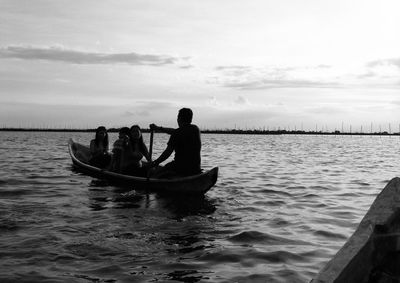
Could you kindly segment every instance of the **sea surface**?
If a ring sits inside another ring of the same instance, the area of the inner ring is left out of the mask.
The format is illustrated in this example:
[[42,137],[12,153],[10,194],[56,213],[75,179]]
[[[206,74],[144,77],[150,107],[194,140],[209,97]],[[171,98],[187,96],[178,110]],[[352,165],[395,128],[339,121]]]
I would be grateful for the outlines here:
[[[10,132],[0,132],[0,282],[308,282],[338,250],[354,231],[376,196],[393,177],[400,176],[400,136],[365,136],[239,135],[203,134],[202,163],[206,170],[218,165],[220,171],[218,182],[203,198],[166,197],[144,192],[124,189],[73,171],[67,147],[68,138],[88,144],[94,133]],[[154,138],[154,156],[158,156],[164,148],[169,136],[157,133]],[[111,145],[117,134],[110,134]],[[149,136],[145,133],[145,140],[148,145]]]

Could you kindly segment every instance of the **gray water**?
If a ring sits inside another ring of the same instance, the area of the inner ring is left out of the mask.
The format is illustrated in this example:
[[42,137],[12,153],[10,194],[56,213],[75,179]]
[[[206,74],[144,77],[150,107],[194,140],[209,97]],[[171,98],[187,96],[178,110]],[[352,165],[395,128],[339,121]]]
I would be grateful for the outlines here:
[[[80,142],[88,144],[93,135],[88,133],[6,132],[0,132],[0,282],[308,282],[337,251],[354,231],[376,196],[390,179],[400,175],[400,137],[340,136],[299,136],[203,135],[202,161],[205,170],[217,166],[221,169],[218,182],[203,198],[184,198],[160,196],[139,191],[123,189],[73,171],[67,148],[67,140],[71,137]],[[154,155],[160,154],[164,148],[168,135],[155,134]],[[111,144],[116,137],[111,134]]]

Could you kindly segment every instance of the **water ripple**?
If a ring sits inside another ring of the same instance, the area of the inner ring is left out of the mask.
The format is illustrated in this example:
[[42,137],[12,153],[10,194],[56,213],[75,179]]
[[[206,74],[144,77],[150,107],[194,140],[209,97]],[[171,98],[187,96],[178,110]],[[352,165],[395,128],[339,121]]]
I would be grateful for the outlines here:
[[254,244],[254,243],[258,244],[271,245],[309,245],[309,243],[303,241],[297,240],[291,240],[287,238],[280,237],[270,234],[264,233],[257,231],[246,231],[233,236],[228,239],[232,242],[241,243]]
[[[308,282],[342,245],[355,229],[375,197],[390,179],[398,175],[400,166],[398,155],[399,139],[378,137],[268,136],[234,135],[203,135],[202,161],[205,168],[220,167],[218,184],[202,198],[173,198],[122,188],[77,172],[73,169],[66,145],[70,137],[88,145],[93,133],[51,133],[7,132],[0,136],[1,171],[0,176],[0,282],[237,282]],[[157,134],[154,140],[154,157],[162,153],[169,135]],[[110,133],[110,142],[116,141],[117,133]],[[144,133],[145,142],[149,144],[149,135]]]

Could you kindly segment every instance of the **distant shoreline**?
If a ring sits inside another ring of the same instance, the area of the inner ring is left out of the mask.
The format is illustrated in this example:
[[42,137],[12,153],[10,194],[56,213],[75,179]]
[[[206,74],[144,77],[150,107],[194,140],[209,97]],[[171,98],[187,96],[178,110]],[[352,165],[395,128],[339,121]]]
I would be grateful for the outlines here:
[[[336,131],[332,132],[316,131],[305,131],[295,130],[291,131],[285,130],[232,130],[228,129],[224,130],[210,130],[206,129],[201,131],[201,133],[208,134],[235,134],[258,135],[332,135],[371,136],[400,136],[400,133],[377,132],[368,133],[362,132],[344,132]],[[96,129],[63,129],[53,128],[55,129],[47,128],[0,128],[0,131],[5,132],[95,132]],[[109,128],[108,132],[116,133],[120,129],[116,128]],[[150,129],[142,129],[143,132],[150,132]]]

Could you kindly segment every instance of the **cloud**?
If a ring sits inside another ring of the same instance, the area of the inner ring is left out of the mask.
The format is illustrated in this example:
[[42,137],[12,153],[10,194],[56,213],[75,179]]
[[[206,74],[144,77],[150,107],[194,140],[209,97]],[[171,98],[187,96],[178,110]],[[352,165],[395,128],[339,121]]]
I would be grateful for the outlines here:
[[261,80],[247,81],[243,82],[239,81],[233,81],[224,83],[223,86],[243,90],[271,89],[278,88],[337,88],[341,86],[337,83],[331,82],[329,83],[316,81],[304,80],[298,80],[292,79],[294,80],[286,79],[287,80],[279,79],[259,79]]
[[398,68],[400,68],[400,58],[391,58],[389,59],[383,59],[379,60],[371,61],[368,63],[367,64],[368,67],[372,67],[387,66],[394,66]]
[[309,113],[303,113],[303,107],[296,107],[294,108],[285,104],[281,103],[266,104],[260,103],[249,103],[245,105],[239,105],[236,103],[237,99],[230,101],[220,101],[215,105],[204,105],[193,108],[196,117],[195,122],[201,127],[210,129],[214,128],[227,129],[263,128],[262,127],[273,129],[272,128],[284,125],[294,125],[293,123],[300,121],[306,121],[303,114],[310,116]]
[[348,111],[346,109],[344,106],[336,105],[320,105],[322,106],[311,107],[306,109],[308,113],[323,114],[327,114],[331,115],[336,114],[342,114]]
[[324,69],[329,69],[333,67],[331,65],[321,64],[317,66],[317,68]]
[[377,77],[377,74],[375,72],[371,71],[368,71],[366,72],[356,76],[356,78],[361,79],[365,79]]
[[219,66],[215,67],[215,70],[220,71],[231,71],[235,72],[240,71],[250,71],[258,69],[259,70],[265,70],[269,69],[270,71],[278,73],[279,72],[283,72],[300,70],[309,69],[328,69],[334,67],[330,65],[320,64],[321,65],[313,66],[300,66],[294,67],[296,66],[290,67],[272,67],[258,68],[254,68],[250,66],[242,65],[237,65]]
[[179,67],[182,69],[189,69],[194,68],[194,66],[189,64],[187,65],[183,65]]
[[235,65],[233,66],[219,66],[215,67],[215,70],[219,71],[230,70],[236,70],[234,71],[241,70],[247,70],[251,68],[249,66],[245,66]]
[[399,80],[398,80],[400,72],[400,58],[392,58],[390,59],[383,59],[379,60],[371,61],[365,64],[362,71],[359,75],[355,76],[356,79],[359,79],[364,82],[370,82],[369,86],[380,86],[378,87],[386,86],[392,88],[399,88]]
[[142,100],[136,102],[137,106],[141,108],[140,109],[148,111],[151,110],[158,110],[162,109],[173,108],[177,107],[174,103],[170,102],[162,101],[148,101]]
[[131,111],[126,111],[121,115],[124,117],[146,117],[150,116],[150,115],[149,111],[145,110],[142,110],[140,111],[135,112]]
[[236,100],[235,99],[235,103],[242,105],[250,104],[249,103],[249,101],[245,98],[241,96],[238,96]]
[[[208,109],[212,109],[217,112],[238,113],[252,112],[263,113],[263,112],[274,113],[285,112],[286,106],[284,103],[272,103],[268,104],[257,102],[252,102],[247,98],[243,96],[238,96],[234,99],[223,100],[219,100],[216,96],[208,97],[206,106]],[[206,116],[210,114],[210,110],[205,110],[204,112]],[[244,115],[241,119],[245,119]]]
[[372,87],[396,89],[399,87],[399,83],[400,59],[392,58],[394,59],[387,59],[372,61],[360,66],[335,66],[322,64],[306,66],[293,66],[277,67],[273,66],[255,67],[235,65],[227,66],[218,66],[214,68],[214,73],[209,76],[206,81],[207,83],[238,90],[261,90],[287,88],[288,89],[338,89],[366,87]]
[[[8,46],[6,47],[0,47],[0,58],[13,58],[25,60],[41,60],[61,62],[65,62],[73,64],[117,64],[140,65],[160,66],[177,64],[181,61],[187,60],[186,58],[182,58],[165,55],[139,54],[134,52],[128,53],[106,53],[86,52],[62,48],[57,46],[49,47],[15,46]],[[187,68],[188,64],[182,67]]]
[[334,81],[327,79],[320,70],[323,69],[329,69],[332,67],[328,65],[289,67],[272,67],[254,68],[247,66],[231,65],[233,66],[218,66],[214,69],[218,74],[209,77],[208,83],[220,85],[224,87],[242,90],[272,89],[277,88],[336,88],[340,87],[340,84]]

